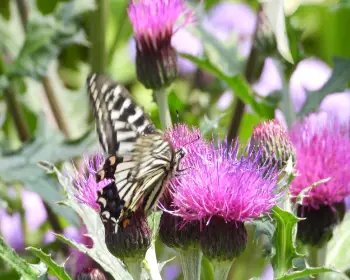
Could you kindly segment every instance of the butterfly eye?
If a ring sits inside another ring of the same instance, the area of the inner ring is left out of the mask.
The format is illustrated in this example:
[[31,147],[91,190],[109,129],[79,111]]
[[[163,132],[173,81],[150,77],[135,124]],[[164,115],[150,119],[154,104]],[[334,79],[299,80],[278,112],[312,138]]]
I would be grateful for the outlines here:
[[181,148],[179,151],[179,157],[182,158],[185,156],[187,152],[186,151],[184,148]]

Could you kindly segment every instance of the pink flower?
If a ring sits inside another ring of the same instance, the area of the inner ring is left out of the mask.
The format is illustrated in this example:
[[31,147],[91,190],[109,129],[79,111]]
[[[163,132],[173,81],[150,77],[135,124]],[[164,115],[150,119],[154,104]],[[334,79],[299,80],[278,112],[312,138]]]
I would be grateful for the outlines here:
[[291,187],[291,192],[293,196],[298,196],[300,192],[314,183],[323,179],[330,177],[329,181],[321,184],[309,191],[307,196],[303,201],[303,206],[310,206],[316,208],[323,204],[332,206],[334,203],[343,202],[345,197],[350,195],[350,153],[349,126],[340,125],[335,119],[323,118],[323,115],[312,115],[302,122],[295,125],[290,132],[291,139],[296,149],[296,168],[301,175],[293,180]]
[[97,153],[89,158],[88,156],[84,156],[84,160],[86,171],[82,170],[78,171],[74,166],[73,182],[79,192],[76,195],[77,200],[81,203],[88,205],[97,211],[101,210],[100,208],[96,201],[97,201],[97,192],[113,181],[109,179],[102,180],[101,182],[97,183],[95,177],[96,173],[102,165],[104,161],[104,157],[101,154]]
[[160,46],[157,45],[165,40],[169,42],[174,32],[178,31],[178,28],[174,30],[174,26],[177,20],[182,16],[185,16],[181,27],[193,21],[194,17],[192,11],[188,9],[184,1],[180,0],[132,0],[128,8],[128,14],[132,24],[135,35],[135,38],[137,42],[137,48],[141,49],[147,46],[155,49]]
[[[136,72],[138,79],[146,88],[156,90],[169,86],[175,80],[178,75],[178,69],[176,53],[175,49],[171,45],[171,40],[173,35],[180,27],[192,22],[194,18],[192,10],[188,9],[183,0],[131,0],[128,10],[128,14],[133,27],[136,44]],[[175,23],[180,17],[184,17],[181,25],[174,29]]]
[[239,157],[238,152],[239,148],[238,144],[231,146],[225,142],[220,144],[217,149],[213,143],[190,157],[189,171],[184,175],[176,180],[177,185],[173,193],[174,214],[180,216],[186,221],[194,221],[196,220],[209,222],[214,216],[222,218],[227,222],[231,221],[242,222],[250,220],[268,212],[275,204],[279,196],[276,191],[277,181],[277,174],[275,168],[267,169],[267,166],[259,167],[260,154],[254,156],[250,154],[246,157]]

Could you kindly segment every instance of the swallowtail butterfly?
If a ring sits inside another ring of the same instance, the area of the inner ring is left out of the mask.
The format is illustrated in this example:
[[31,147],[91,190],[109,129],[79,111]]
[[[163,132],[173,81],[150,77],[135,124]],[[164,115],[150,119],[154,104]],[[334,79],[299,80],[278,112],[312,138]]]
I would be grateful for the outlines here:
[[90,99],[95,117],[98,136],[103,149],[109,156],[105,161],[101,170],[97,172],[96,178],[97,182],[105,178],[111,178],[115,181],[98,192],[98,203],[101,209],[100,215],[104,222],[112,222],[116,233],[119,226],[125,228],[133,212],[141,207],[146,215],[153,209],[161,196],[170,178],[181,172],[179,165],[181,159],[185,156],[186,152],[184,148],[175,151],[171,144],[164,137],[163,133],[156,129],[141,107],[136,104],[127,90],[104,75],[95,73],[88,77],[87,83]]

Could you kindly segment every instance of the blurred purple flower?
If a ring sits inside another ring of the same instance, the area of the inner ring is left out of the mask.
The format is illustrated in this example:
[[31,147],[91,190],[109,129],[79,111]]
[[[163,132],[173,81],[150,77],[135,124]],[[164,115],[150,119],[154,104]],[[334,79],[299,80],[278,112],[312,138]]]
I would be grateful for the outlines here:
[[208,19],[214,29],[218,30],[221,34],[225,35],[220,37],[228,38],[233,32],[237,34],[238,40],[238,50],[241,55],[246,56],[249,54],[252,43],[252,37],[255,29],[257,17],[255,12],[247,5],[242,3],[222,2],[216,5],[209,11],[208,15]]
[[253,86],[254,90],[260,95],[262,96],[266,96],[274,91],[279,90],[282,88],[282,81],[277,68],[272,58],[266,58],[264,64],[262,72],[260,78]]
[[[171,42],[172,45],[177,51],[195,56],[201,56],[203,52],[203,46],[200,40],[190,32],[185,29],[181,29],[173,35]],[[185,74],[192,73],[196,71],[197,67],[195,64],[188,60],[179,56],[177,57],[179,72]]]
[[260,275],[260,280],[273,280],[274,278],[274,272],[271,264],[268,264],[265,268],[261,276]]
[[326,205],[331,206],[336,203],[343,202],[345,198],[350,195],[350,174],[348,171],[350,168],[350,152],[349,125],[340,125],[337,120],[326,118],[322,115],[313,115],[305,119],[302,123],[296,123],[290,132],[291,139],[296,149],[296,169],[301,174],[293,180],[290,191],[293,196],[298,196],[301,191],[310,186],[315,182],[330,177],[330,180],[317,186],[310,191],[303,201],[303,206],[310,206],[316,209],[321,205]]
[[293,104],[296,111],[300,111],[300,110],[306,99],[306,91],[314,91],[320,89],[324,85],[331,75],[331,70],[329,66],[325,63],[320,60],[312,58],[308,58],[300,62],[297,66],[290,79],[290,90]]
[[70,174],[70,176],[73,180],[73,184],[77,187],[78,192],[76,195],[77,200],[81,203],[85,204],[89,206],[97,211],[100,209],[97,203],[97,192],[113,181],[109,179],[103,180],[97,184],[95,176],[98,169],[100,168],[104,161],[104,157],[99,153],[95,153],[92,157],[84,156],[84,160],[86,171],[82,170],[78,171],[74,165],[74,174]]
[[196,220],[209,222],[213,217],[221,217],[227,222],[242,222],[250,220],[268,212],[275,204],[279,196],[276,193],[277,177],[276,170],[272,168],[267,172],[267,168],[259,168],[258,163],[258,159],[251,155],[246,158],[239,158],[238,153],[238,145],[230,148],[225,141],[216,148],[214,144],[209,145],[205,150],[199,152],[194,156],[190,158],[191,162],[191,167],[182,177],[177,179],[177,186],[173,193],[173,202],[175,209],[174,214],[180,216],[186,221],[194,221]]
[[229,108],[233,101],[233,94],[230,90],[226,91],[222,94],[217,103],[217,108],[222,111],[223,111]]
[[11,215],[6,212],[5,209],[0,209],[0,226],[1,224],[0,232],[4,239],[6,243],[17,251],[20,251],[24,249],[24,239],[23,230],[21,222],[21,218],[19,213],[15,213]]
[[178,278],[181,273],[181,267],[177,264],[168,264],[170,265],[166,265],[164,269],[163,276],[165,280],[174,280]]
[[[0,209],[0,232],[4,238],[4,239],[10,246],[16,250],[23,250],[25,245],[24,242],[23,228],[21,222],[20,213],[15,213],[11,215],[6,212],[5,209]],[[24,209],[25,217],[25,221],[29,231],[35,231],[46,221],[47,215],[45,208],[41,199],[39,195],[33,192],[28,191],[23,189],[21,194],[22,200],[22,205]]]
[[[300,62],[293,73],[290,80],[290,96],[294,106],[295,111],[298,112],[302,107],[306,99],[307,91],[315,91],[320,89],[327,81],[331,75],[331,69],[327,64],[320,60],[313,58],[309,58]],[[326,112],[330,116],[336,117],[341,123],[347,123],[350,119],[350,92],[349,90],[342,93],[334,93],[327,96],[320,104],[320,111]],[[282,81],[276,65],[271,58],[266,58],[263,70],[259,80],[253,86],[254,90],[261,96],[266,96],[274,91],[282,89]],[[284,118],[281,112],[276,112],[276,117],[283,123]]]

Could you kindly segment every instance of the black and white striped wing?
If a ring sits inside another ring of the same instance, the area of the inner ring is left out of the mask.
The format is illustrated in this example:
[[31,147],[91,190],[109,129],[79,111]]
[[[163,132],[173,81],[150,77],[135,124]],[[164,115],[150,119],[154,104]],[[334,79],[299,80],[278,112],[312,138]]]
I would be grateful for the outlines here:
[[143,198],[145,212],[151,209],[155,204],[162,193],[165,182],[168,178],[168,175],[175,152],[169,142],[160,134],[151,134],[138,137],[135,147],[129,158],[124,158],[123,163],[119,164],[117,167],[115,175],[116,185],[119,191],[120,198],[126,202],[125,206],[134,212],[139,206],[142,199]]
[[132,150],[138,136],[143,134],[152,133],[156,131],[155,127],[149,119],[141,107],[136,104],[127,90],[121,85],[116,83],[106,76],[102,74],[94,73],[87,78],[87,83],[90,100],[96,121],[96,126],[99,140],[105,152],[111,155],[123,155]]

